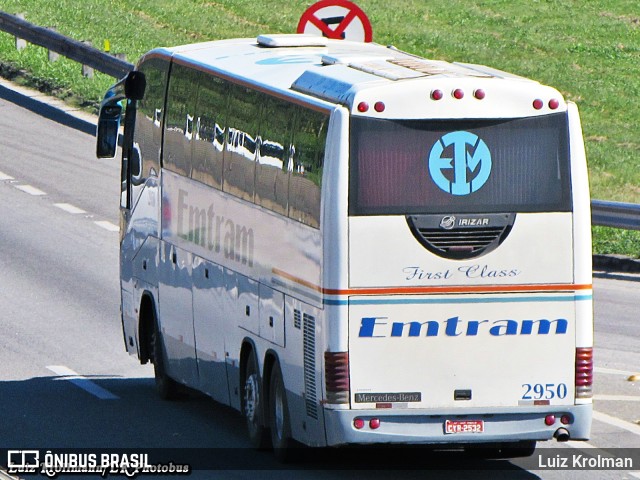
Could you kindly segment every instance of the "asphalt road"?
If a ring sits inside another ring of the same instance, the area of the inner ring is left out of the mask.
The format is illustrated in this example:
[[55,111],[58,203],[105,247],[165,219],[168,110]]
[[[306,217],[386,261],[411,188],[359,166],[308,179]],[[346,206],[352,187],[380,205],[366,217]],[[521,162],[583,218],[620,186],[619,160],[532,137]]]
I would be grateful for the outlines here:
[[[173,449],[183,455],[206,455],[209,462],[231,470],[196,472],[189,478],[329,478],[389,478],[388,469],[403,469],[403,478],[432,478],[599,479],[640,478],[638,472],[570,471],[537,469],[528,461],[473,461],[464,467],[458,454],[440,454],[435,457],[420,449],[399,455],[383,451],[304,453],[293,468],[285,469],[269,453],[250,450],[239,414],[200,395],[186,394],[176,402],[163,402],[155,395],[151,369],[125,354],[119,320],[118,241],[119,161],[95,160],[93,131],[86,123],[17,94],[0,86],[0,327],[0,449],[68,448],[123,449]],[[640,325],[637,314],[640,297],[640,277],[596,272],[595,287],[596,397],[592,439],[588,442],[544,443],[537,449],[560,448],[574,455],[592,454],[602,448],[640,448],[640,383],[626,380],[640,370]],[[501,469],[482,471],[498,465]]]

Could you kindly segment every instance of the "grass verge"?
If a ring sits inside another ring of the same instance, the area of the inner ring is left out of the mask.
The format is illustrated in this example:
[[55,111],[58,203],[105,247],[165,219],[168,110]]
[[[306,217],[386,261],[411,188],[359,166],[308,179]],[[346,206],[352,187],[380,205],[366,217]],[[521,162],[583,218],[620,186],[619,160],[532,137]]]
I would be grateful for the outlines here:
[[[593,198],[640,203],[640,170],[636,159],[640,149],[640,15],[635,0],[487,0],[481,1],[449,0],[446,5],[422,0],[357,0],[372,21],[375,41],[431,58],[484,64],[535,79],[558,88],[567,99],[576,102],[580,108],[588,158]],[[312,1],[300,3],[281,0],[112,0],[108,2],[92,0],[3,0],[2,9],[10,13],[24,13],[28,21],[39,25],[56,27],[60,33],[79,40],[87,40],[99,48],[109,39],[113,52],[125,53],[129,62],[135,62],[140,55],[154,47],[236,37],[254,37],[259,33],[294,32],[301,13]],[[0,59],[3,76],[9,76],[87,108],[94,108],[113,79],[97,72],[94,79],[82,78],[79,64],[64,59],[49,64],[45,49],[32,46],[18,52],[12,37],[0,32]],[[595,253],[620,253],[640,257],[640,233],[594,228],[594,249]]]

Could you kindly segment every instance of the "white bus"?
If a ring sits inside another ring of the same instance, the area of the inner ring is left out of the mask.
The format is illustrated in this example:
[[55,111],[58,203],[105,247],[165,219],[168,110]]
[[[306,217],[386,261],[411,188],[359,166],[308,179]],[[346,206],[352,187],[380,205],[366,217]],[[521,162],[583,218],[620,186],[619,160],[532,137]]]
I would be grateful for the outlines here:
[[592,298],[590,210],[586,161],[577,107],[553,88],[485,66],[429,60],[383,46],[296,35],[264,35],[254,39],[236,39],[152,50],[141,59],[137,68],[104,96],[98,130],[98,157],[113,157],[124,103],[121,212],[121,265],[122,324],[126,349],[143,363],[153,362],[159,395],[170,398],[182,383],[242,412],[253,444],[263,447],[270,441],[277,454],[286,455],[292,445],[407,444],[486,446],[514,455],[532,454],[537,441],[588,439],[592,413]]

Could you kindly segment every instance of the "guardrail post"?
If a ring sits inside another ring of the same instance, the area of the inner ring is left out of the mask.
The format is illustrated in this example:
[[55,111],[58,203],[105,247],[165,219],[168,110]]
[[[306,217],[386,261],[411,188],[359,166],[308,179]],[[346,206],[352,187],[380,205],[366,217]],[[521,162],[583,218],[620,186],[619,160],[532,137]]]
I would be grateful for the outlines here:
[[[58,53],[51,51],[53,50],[48,49],[48,58],[49,62],[55,62],[59,59],[60,55]],[[55,27],[47,27],[48,30],[55,32],[57,32],[57,28]]]
[[[94,70],[93,68],[83,64],[82,67],[82,75],[86,78],[93,78],[94,76]],[[89,47],[92,47],[92,43],[89,41],[82,41],[83,44]]]
[[[27,41],[23,39],[16,36],[16,40],[15,41],[16,45],[16,49],[19,51],[25,49],[27,46]],[[25,14],[21,13],[19,13],[15,15],[18,19],[25,20]]]

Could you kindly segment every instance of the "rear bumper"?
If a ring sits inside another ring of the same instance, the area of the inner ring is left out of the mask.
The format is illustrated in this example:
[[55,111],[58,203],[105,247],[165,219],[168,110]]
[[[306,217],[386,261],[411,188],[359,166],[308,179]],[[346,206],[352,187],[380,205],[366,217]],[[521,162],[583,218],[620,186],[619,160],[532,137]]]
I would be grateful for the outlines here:
[[[522,407],[480,410],[476,409],[464,409],[456,410],[455,415],[431,410],[339,410],[325,409],[324,415],[328,445],[396,443],[417,444],[457,444],[505,442],[528,440],[551,440],[560,428],[568,430],[571,440],[587,440],[590,435],[592,415],[592,404],[583,405],[522,408]],[[466,419],[484,421],[484,433],[444,434],[444,424],[447,419],[452,420]],[[369,428],[369,421],[372,417],[380,419],[380,427],[376,429]],[[356,418],[364,419],[365,427],[359,430],[354,427],[353,423]],[[548,415],[556,415],[555,425],[547,426],[544,419]],[[560,417],[567,414],[574,420],[568,425],[561,424]]]

